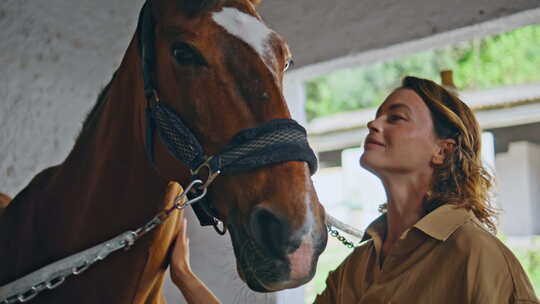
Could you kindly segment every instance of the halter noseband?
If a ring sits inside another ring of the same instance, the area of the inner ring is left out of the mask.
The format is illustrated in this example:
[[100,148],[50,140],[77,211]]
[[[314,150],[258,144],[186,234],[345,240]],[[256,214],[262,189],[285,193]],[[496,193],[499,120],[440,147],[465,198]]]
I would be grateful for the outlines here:
[[[176,159],[190,168],[193,180],[200,172],[201,168],[208,168],[207,187],[218,174],[231,174],[249,171],[258,168],[289,161],[303,161],[308,163],[312,175],[317,171],[317,160],[315,154],[308,144],[306,130],[294,120],[286,118],[271,120],[253,128],[244,129],[238,132],[232,139],[217,155],[207,156],[198,140],[173,109],[160,101],[155,80],[155,22],[151,9],[151,5],[148,0],[144,5],[140,14],[138,23],[139,47],[142,59],[144,90],[147,101],[146,116],[146,135],[145,150],[150,161],[154,166],[154,133],[157,132],[169,151]],[[218,223],[216,211],[206,199],[192,206],[202,226],[212,225],[216,228]]]

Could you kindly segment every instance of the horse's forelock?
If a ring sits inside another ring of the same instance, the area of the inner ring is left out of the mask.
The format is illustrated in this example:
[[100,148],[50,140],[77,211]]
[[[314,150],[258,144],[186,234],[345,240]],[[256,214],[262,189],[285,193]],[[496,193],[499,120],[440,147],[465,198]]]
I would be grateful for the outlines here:
[[176,0],[177,2],[177,7],[188,15],[192,16],[204,11],[210,9],[218,4],[222,0]]
[[[193,16],[210,9],[220,4],[225,2],[225,0],[176,0],[178,8],[187,14]],[[255,6],[256,6],[262,2],[262,0],[247,0]]]

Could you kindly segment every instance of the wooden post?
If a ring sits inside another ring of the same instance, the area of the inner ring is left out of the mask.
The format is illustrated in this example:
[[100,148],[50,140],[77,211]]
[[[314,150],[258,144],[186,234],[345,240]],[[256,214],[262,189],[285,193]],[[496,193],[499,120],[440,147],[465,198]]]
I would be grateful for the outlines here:
[[453,76],[453,71],[451,70],[444,70],[440,72],[440,73],[442,85],[443,86],[446,88],[449,88],[455,90],[457,89],[454,83]]

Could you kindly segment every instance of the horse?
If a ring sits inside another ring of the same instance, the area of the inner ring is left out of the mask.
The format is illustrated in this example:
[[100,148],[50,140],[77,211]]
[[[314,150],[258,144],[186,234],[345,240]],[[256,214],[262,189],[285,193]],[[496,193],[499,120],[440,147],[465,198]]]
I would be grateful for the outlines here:
[[[193,170],[173,154],[167,141],[161,136],[149,136],[148,104],[150,99],[174,111],[199,142],[206,155],[214,155],[239,138],[249,138],[258,132],[255,127],[276,121],[287,120],[291,117],[282,90],[283,75],[291,62],[291,54],[285,40],[266,26],[257,12],[258,0],[150,0],[146,11],[155,25],[148,30],[140,22],[121,63],[86,119],[72,150],[61,164],[43,170],[13,199],[0,219],[0,287],[64,257],[74,254],[144,223],[166,208],[161,199],[169,181],[178,181],[184,186],[192,180]],[[205,197],[212,213],[229,231],[240,278],[254,291],[271,292],[299,286],[313,277],[317,261],[327,242],[324,210],[318,199],[311,180],[313,164],[290,153],[285,159],[266,154],[265,165],[216,176]],[[70,278],[59,288],[43,292],[32,301],[40,303],[163,303],[161,285],[175,231],[177,216],[173,213],[163,224],[141,238],[130,250],[115,253],[79,276]],[[145,34],[151,38],[153,69],[145,75],[147,66]],[[148,78],[154,79],[154,88],[148,94]]]

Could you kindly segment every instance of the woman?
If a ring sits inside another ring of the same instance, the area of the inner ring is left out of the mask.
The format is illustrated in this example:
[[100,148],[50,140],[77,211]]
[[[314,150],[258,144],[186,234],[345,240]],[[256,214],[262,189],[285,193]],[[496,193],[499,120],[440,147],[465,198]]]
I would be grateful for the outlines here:
[[496,214],[490,204],[489,190],[492,185],[492,176],[483,168],[480,156],[480,133],[478,124],[471,110],[454,95],[432,81],[406,76],[401,86],[392,93],[379,108],[375,119],[368,124],[369,132],[364,145],[365,150],[359,164],[380,178],[386,192],[388,203],[383,206],[384,214],[368,226],[363,241],[368,240],[353,251],[340,266],[328,276],[326,290],[316,298],[315,303],[511,303],[539,303],[528,279],[518,261],[508,248],[494,236],[495,226],[492,218]]
[[[482,165],[480,157],[480,134],[479,127],[470,109],[454,95],[432,81],[406,76],[402,86],[391,93],[378,110],[375,119],[368,124],[369,134],[365,141],[365,151],[360,160],[362,166],[381,178],[389,202],[381,208],[386,212],[368,227],[361,246],[355,249],[337,269],[329,274],[326,289],[314,301],[319,304],[410,303],[450,304],[473,303],[539,303],[527,277],[514,255],[495,237],[494,210],[490,204],[489,190],[492,185],[492,178]],[[172,272],[176,273],[187,258],[183,255],[188,246],[182,246],[174,252]],[[175,279],[180,288],[186,279]]]

